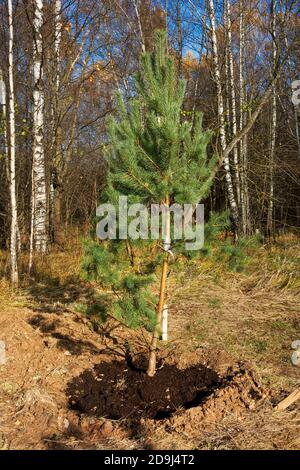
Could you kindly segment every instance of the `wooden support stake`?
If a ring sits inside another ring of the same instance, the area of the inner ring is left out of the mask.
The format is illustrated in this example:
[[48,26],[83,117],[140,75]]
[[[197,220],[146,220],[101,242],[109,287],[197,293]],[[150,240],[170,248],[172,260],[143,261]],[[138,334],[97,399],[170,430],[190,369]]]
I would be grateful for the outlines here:
[[165,304],[163,309],[162,316],[162,341],[167,341],[168,339],[168,306],[166,305]]
[[[165,258],[163,262],[162,273],[161,278],[159,300],[157,310],[156,327],[152,337],[152,341],[150,347],[150,353],[148,366],[147,373],[150,377],[154,376],[156,371],[157,347],[158,341],[160,337],[161,333],[163,312],[164,308],[166,291],[167,285],[167,281],[169,258],[169,252]],[[164,234],[165,240],[164,246],[166,242],[170,243],[170,215],[168,211],[165,220],[166,225]],[[168,210],[169,208],[170,200],[168,195],[165,201],[165,205]]]
[[300,399],[300,388],[294,390],[290,395],[283,400],[275,407],[275,411],[282,411],[289,407],[292,404],[299,399]]

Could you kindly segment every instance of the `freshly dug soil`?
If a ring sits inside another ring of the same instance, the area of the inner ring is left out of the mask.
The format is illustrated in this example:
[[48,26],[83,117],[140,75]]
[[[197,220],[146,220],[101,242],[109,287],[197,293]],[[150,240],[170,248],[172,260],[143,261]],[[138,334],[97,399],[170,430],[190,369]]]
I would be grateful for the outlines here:
[[255,407],[257,402],[262,399],[266,398],[267,394],[255,373],[249,364],[245,363],[238,363],[235,367],[231,368],[227,376],[224,377],[220,385],[214,389],[210,395],[198,406],[186,410],[182,410],[168,418],[158,423],[148,419],[144,423],[144,428],[151,432],[159,427],[165,432],[176,432],[191,436],[199,436],[202,431],[212,430],[216,424],[228,415],[238,417],[247,409],[252,411]]
[[201,364],[196,365],[182,370],[171,364],[167,364],[158,370],[155,376],[150,378],[141,370],[129,367],[125,362],[114,361],[109,363],[102,363],[95,366],[93,370],[87,370],[68,384],[67,392],[71,409],[91,415],[99,416],[115,420],[123,418],[138,418],[142,417],[158,420],[167,418],[180,408],[187,409],[197,406],[220,384],[220,377],[216,372]]

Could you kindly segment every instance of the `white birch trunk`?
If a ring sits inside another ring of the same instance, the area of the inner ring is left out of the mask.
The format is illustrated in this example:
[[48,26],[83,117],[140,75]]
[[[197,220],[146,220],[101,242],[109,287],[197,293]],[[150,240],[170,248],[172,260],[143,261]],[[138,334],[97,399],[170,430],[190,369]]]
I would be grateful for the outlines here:
[[140,41],[143,54],[144,53],[146,52],[146,46],[143,33],[141,20],[138,6],[137,1],[139,0],[132,0],[134,5],[136,15],[138,24],[140,39]]
[[[297,144],[298,152],[299,164],[300,162],[300,136],[298,120],[298,105],[293,103],[294,111],[295,129],[295,133]],[[291,78],[293,74],[292,71],[292,67],[291,58],[289,55],[288,60],[288,61],[290,72],[290,73]],[[285,42],[286,48],[288,51],[288,40],[286,34],[285,36]]]
[[13,63],[13,44],[14,38],[13,21],[12,0],[8,0],[9,37],[8,60],[9,93],[8,113],[9,135],[8,145],[9,149],[10,165],[10,175],[9,179],[11,210],[11,229],[10,246],[11,268],[11,278],[12,284],[16,286],[18,283],[17,241],[18,228],[17,211],[16,184],[15,152],[15,97],[14,92]]
[[[226,121],[225,130],[227,130],[227,133],[226,142],[231,140],[231,115],[230,96],[231,92],[230,91],[230,78],[229,65],[228,46],[229,45],[225,44],[225,51],[224,49],[225,57],[225,92],[226,100],[225,113]],[[225,18],[225,22],[226,24],[226,20]]]
[[[243,75],[244,63],[244,10],[243,12],[244,4],[242,0],[240,2],[239,29],[239,130],[242,131],[244,124],[244,79]],[[245,197],[245,176],[244,172],[245,168],[244,151],[244,139],[241,139],[239,145],[240,143],[240,150],[241,172],[241,183],[242,181],[240,198],[241,200],[242,226],[243,233],[245,234],[246,230],[246,221],[245,214],[246,216]]]
[[31,179],[32,177],[31,184],[31,211],[30,230],[29,251],[29,261],[28,268],[29,274],[30,274],[33,264],[34,241],[34,233],[35,213],[35,196],[34,192],[35,188],[33,171],[33,167],[32,166]]
[[34,8],[33,29],[34,37],[33,77],[34,81],[33,104],[33,187],[32,204],[34,208],[33,215],[34,219],[32,224],[33,228],[33,247],[38,252],[45,253],[47,248],[46,208],[47,204],[46,190],[45,171],[44,142],[44,101],[43,78],[42,49],[43,0],[34,0]]
[[[270,174],[269,200],[267,220],[267,231],[270,236],[274,231],[274,166],[275,148],[276,142],[277,114],[276,86],[274,83],[272,90],[271,113],[270,154],[269,168]],[[276,34],[276,1],[272,0],[271,8],[272,10],[272,30],[273,42],[272,49],[273,67],[275,67],[277,59]]]
[[[231,13],[231,9],[230,0],[226,0],[225,7],[226,11],[227,35],[227,48],[229,67],[229,73],[230,93],[232,116],[232,132],[234,138],[237,133],[237,123],[236,100],[235,86],[234,75],[234,66],[232,48],[232,30]],[[233,158],[235,173],[235,178],[237,198],[238,203],[240,206],[240,173],[239,169],[238,148],[237,146],[234,146],[233,151]]]
[[55,50],[56,68],[56,90],[57,94],[59,92],[60,84],[60,50],[61,46],[62,26],[61,15],[62,5],[61,0],[55,0],[54,6],[55,24],[55,35],[54,46]]
[[[224,115],[224,104],[222,90],[220,68],[218,54],[218,47],[216,31],[215,16],[214,4],[213,0],[207,0],[206,2],[211,25],[211,35],[213,50],[213,56],[215,81],[217,90],[218,109],[218,113],[220,132],[220,137],[222,152],[223,154],[227,146],[226,141]],[[226,183],[229,203],[236,230],[238,229],[239,223],[238,209],[236,201],[230,167],[229,155],[224,155],[224,164]]]

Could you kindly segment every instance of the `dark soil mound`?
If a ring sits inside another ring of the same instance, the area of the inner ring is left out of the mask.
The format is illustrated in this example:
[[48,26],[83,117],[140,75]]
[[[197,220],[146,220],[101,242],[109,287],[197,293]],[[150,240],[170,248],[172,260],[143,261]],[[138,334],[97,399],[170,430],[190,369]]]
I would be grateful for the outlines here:
[[174,365],[165,365],[159,369],[154,377],[150,378],[141,370],[130,367],[124,362],[112,361],[114,362],[97,364],[93,370],[86,371],[69,383],[67,392],[71,408],[87,414],[113,419],[128,418],[139,418],[143,416],[154,419],[165,419],[180,408],[187,409],[198,405],[209,395],[219,383],[220,379],[217,373],[201,364],[181,370]]

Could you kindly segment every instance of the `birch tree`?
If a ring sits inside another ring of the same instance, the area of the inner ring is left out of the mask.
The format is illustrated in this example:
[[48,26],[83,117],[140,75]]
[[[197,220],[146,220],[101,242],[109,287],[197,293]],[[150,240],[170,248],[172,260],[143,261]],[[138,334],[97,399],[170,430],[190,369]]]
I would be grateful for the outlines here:
[[[270,157],[269,166],[270,176],[269,199],[267,221],[267,231],[270,236],[273,232],[274,228],[273,223],[274,201],[274,164],[275,150],[276,140],[277,118],[277,107],[276,90],[276,86],[274,83],[272,89],[271,112],[271,117],[270,140]],[[277,60],[276,28],[276,1],[272,0],[271,4],[272,44],[272,50],[273,68],[275,67]]]
[[3,122],[3,130],[4,142],[5,162],[5,166],[7,181],[9,181],[9,155],[8,146],[7,125],[7,105],[6,86],[3,75],[2,69],[0,69],[0,97],[1,115],[1,119]]
[[54,5],[55,28],[55,38],[54,43],[55,53],[56,65],[55,76],[56,92],[58,93],[60,85],[60,51],[62,31],[62,27],[61,14],[62,5],[61,0],[55,0]]
[[52,165],[50,177],[50,193],[49,216],[49,224],[52,241],[57,237],[58,228],[60,221],[60,201],[56,189],[57,179],[56,170],[57,164],[56,160],[59,158],[61,143],[61,127],[59,113],[60,80],[61,43],[62,35],[62,24],[61,15],[62,5],[61,0],[54,0],[53,11],[54,9],[54,65],[54,78],[52,86],[51,121],[52,119],[51,134],[51,153]]
[[[294,115],[295,127],[295,135],[297,143],[298,152],[299,164],[300,162],[300,136],[298,120],[298,106],[297,101],[296,99],[294,103],[292,98]],[[290,55],[288,57],[289,71],[291,77],[292,75],[292,69],[293,71],[292,63]],[[284,42],[285,41],[286,48],[288,51],[288,40],[285,32]],[[296,91],[298,87],[296,82],[295,90],[296,88]],[[292,93],[294,90],[294,88],[292,84]]]
[[213,0],[206,0],[206,2],[211,28],[211,36],[213,56],[214,72],[214,79],[217,91],[218,113],[221,146],[223,158],[226,182],[227,191],[229,203],[235,227],[235,230],[238,230],[239,224],[239,219],[238,208],[234,191],[233,182],[231,173],[229,155],[225,155],[226,146],[227,148],[224,114],[224,104],[222,88],[220,67],[218,53],[218,44],[216,32],[216,25],[214,4]]
[[[245,9],[244,0],[240,0],[239,9],[239,129],[241,132],[247,123],[247,114],[245,111],[246,102],[245,89],[245,80],[244,76],[245,64],[245,32],[244,7]],[[249,203],[248,188],[247,171],[248,167],[247,152],[247,135],[245,135],[240,140],[239,144],[241,168],[241,187],[240,198],[242,222],[242,230],[245,235],[248,233],[249,217]]]
[[[232,136],[235,137],[237,133],[237,123],[236,100],[235,84],[234,73],[234,65],[232,49],[232,32],[231,9],[230,0],[225,0],[225,19],[227,35],[227,43],[226,54],[228,62],[228,71],[229,75],[228,80],[230,91],[230,96],[232,116]],[[240,204],[240,173],[239,169],[238,148],[237,146],[234,146],[233,151],[233,158],[235,174],[235,179],[237,199],[238,204]]]
[[8,63],[9,90],[8,111],[9,137],[8,141],[9,155],[9,159],[10,163],[9,167],[10,171],[9,176],[10,198],[11,208],[11,222],[10,245],[11,271],[11,278],[12,284],[16,286],[18,283],[18,273],[17,250],[17,237],[18,231],[17,226],[18,222],[16,190],[16,176],[15,153],[15,104],[14,81],[13,73],[14,69],[13,58],[14,36],[13,21],[13,15],[12,0],[8,0],[8,10],[9,32]]
[[33,84],[34,88],[33,95],[33,147],[32,180],[32,210],[31,233],[31,247],[30,266],[31,268],[33,249],[38,252],[45,253],[47,249],[47,242],[46,209],[47,201],[46,190],[45,167],[44,144],[44,104],[43,63],[42,59],[43,53],[42,33],[43,17],[43,0],[34,0],[33,31]]
[[138,1],[139,0],[132,0],[133,2],[136,15],[137,22],[138,24],[140,41],[141,45],[142,52],[145,53],[146,51],[146,46],[143,32],[141,19],[139,10]]

